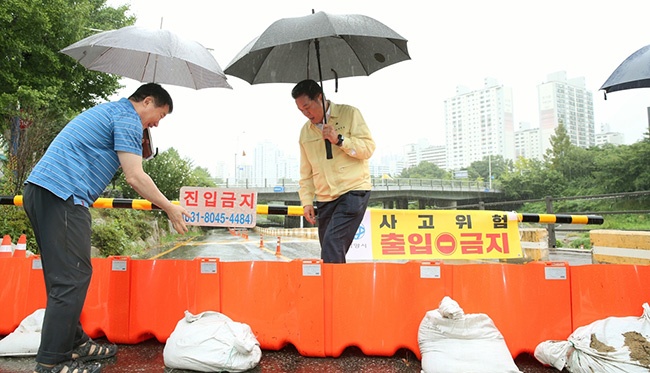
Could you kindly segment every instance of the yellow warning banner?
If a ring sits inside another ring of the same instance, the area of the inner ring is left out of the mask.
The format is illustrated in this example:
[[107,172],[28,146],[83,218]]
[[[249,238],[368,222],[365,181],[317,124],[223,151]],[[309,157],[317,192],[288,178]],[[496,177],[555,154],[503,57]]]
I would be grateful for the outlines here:
[[522,254],[518,226],[518,216],[514,213],[479,210],[398,210],[368,209],[363,224],[363,237],[357,237],[353,243],[351,251],[360,249],[359,254],[364,250],[366,254],[356,258],[366,257],[371,253],[372,259],[397,260],[464,259],[474,260],[479,259],[492,259],[521,258]]

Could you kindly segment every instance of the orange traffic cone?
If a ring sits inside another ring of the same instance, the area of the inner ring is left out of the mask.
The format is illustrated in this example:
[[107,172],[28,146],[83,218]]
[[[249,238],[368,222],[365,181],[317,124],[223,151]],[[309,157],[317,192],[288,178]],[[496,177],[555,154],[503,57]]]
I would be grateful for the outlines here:
[[4,235],[2,242],[0,246],[0,258],[3,257],[11,257],[12,255],[12,244],[10,235]]
[[276,252],[275,254],[276,256],[280,256],[281,254],[281,237],[279,236],[278,235],[277,240]]
[[263,235],[264,234],[260,234],[260,246],[259,246],[260,248],[264,248]]
[[13,257],[17,257],[24,258],[26,257],[26,235],[22,233],[17,242],[15,249],[13,253]]

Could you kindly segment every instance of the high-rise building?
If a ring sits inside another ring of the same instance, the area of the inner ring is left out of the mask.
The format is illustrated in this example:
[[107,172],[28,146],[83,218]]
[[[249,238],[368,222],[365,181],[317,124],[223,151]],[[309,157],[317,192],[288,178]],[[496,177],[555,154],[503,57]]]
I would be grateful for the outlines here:
[[514,125],[512,92],[511,88],[500,84],[494,78],[486,78],[482,89],[472,91],[465,87],[459,86],[455,97],[444,100],[445,112],[446,140],[446,169],[455,170],[467,167],[473,162],[482,160],[489,155],[501,155],[506,159],[514,159]]
[[624,144],[624,137],[623,133],[611,131],[609,124],[605,123],[601,123],[599,133],[596,133],[595,138],[596,145],[599,146],[607,144],[620,145]]
[[404,158],[398,154],[385,154],[381,155],[376,152],[370,159],[369,163],[369,167],[370,173],[372,177],[382,177],[388,175],[392,177],[397,177],[402,171],[405,167]]
[[407,144],[403,150],[406,168],[414,167],[418,165],[423,161],[426,161],[434,164],[443,170],[447,170],[446,161],[446,145],[430,145],[425,139],[421,139],[418,143]]
[[521,157],[529,159],[536,159],[543,160],[544,151],[541,146],[540,133],[540,128],[537,127],[533,128],[527,126],[525,127],[520,127],[521,130],[515,131],[515,157],[517,158]]
[[586,148],[595,145],[595,138],[593,102],[593,95],[591,91],[587,90],[584,77],[567,79],[566,72],[561,71],[547,75],[547,81],[538,86],[538,97],[540,132],[543,150],[550,147],[550,137],[554,135],[559,123],[563,123],[572,144],[581,147]]
[[254,182],[260,186],[272,186],[290,180],[298,180],[299,176],[298,165],[298,161],[294,158],[286,156],[278,147],[274,142],[264,141],[266,142],[257,143],[255,147],[253,157],[254,157],[252,170]]

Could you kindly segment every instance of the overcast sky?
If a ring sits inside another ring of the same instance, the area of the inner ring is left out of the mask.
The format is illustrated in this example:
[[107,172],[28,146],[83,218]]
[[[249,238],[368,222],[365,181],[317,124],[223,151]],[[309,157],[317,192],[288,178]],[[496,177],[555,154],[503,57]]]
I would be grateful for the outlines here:
[[[313,9],[335,14],[363,14],[382,22],[407,39],[411,59],[382,69],[368,77],[352,77],[339,80],[339,93],[334,93],[334,81],[324,81],[325,94],[334,102],[351,104],[361,110],[377,142],[377,156],[390,152],[399,152],[403,145],[425,139],[436,146],[444,144],[443,100],[454,96],[459,84],[476,90],[482,87],[484,78],[492,77],[513,90],[515,123],[528,122],[537,127],[537,85],[545,81],[548,74],[558,71],[566,71],[568,78],[585,77],[587,88],[593,92],[596,133],[602,123],[608,123],[612,131],[623,132],[627,144],[640,140],[648,127],[647,108],[650,104],[650,88],[610,93],[605,101],[599,88],[622,61],[635,51],[650,43],[650,1],[558,0],[534,1],[508,0],[462,0],[439,2],[416,0],[389,1],[363,0],[294,1],[122,0],[109,0],[108,5],[129,4],[139,26],[153,28],[163,27],[210,48],[223,70],[244,46],[278,19],[308,15]],[[289,94],[294,84],[272,84],[250,85],[237,77],[229,76],[228,81],[234,89],[213,88],[196,91],[187,88],[166,86],[174,99],[175,109],[153,132],[153,143],[162,151],[173,146],[183,156],[214,173],[218,160],[232,164],[235,153],[250,152],[256,143],[267,140],[276,143],[288,153],[298,154],[298,132],[305,120]],[[141,83],[124,78],[125,88],[117,96],[129,96]]]

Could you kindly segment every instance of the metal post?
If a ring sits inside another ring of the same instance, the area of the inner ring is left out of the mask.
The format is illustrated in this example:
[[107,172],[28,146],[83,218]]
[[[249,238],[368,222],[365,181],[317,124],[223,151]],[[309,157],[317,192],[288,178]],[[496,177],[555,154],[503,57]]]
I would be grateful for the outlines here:
[[491,158],[491,153],[488,155],[489,159],[488,157],[489,165],[488,163],[489,173],[489,189],[492,190],[492,175]]
[[[555,224],[547,224],[548,238],[548,242],[549,248],[556,248]],[[547,196],[546,198],[545,196],[546,206],[546,212],[549,214],[553,214],[553,205],[552,203],[553,199],[551,196]]]

